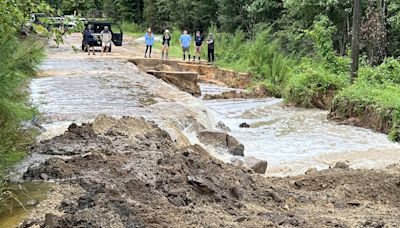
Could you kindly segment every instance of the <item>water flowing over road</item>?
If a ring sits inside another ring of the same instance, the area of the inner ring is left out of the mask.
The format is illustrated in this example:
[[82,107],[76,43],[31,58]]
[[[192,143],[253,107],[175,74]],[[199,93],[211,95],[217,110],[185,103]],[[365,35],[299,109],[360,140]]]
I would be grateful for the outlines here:
[[[308,167],[327,168],[339,161],[348,161],[353,168],[382,168],[394,162],[399,161],[400,145],[388,140],[387,135],[376,133],[366,129],[338,124],[327,120],[327,111],[312,109],[304,109],[285,106],[282,99],[269,98],[267,99],[234,100],[224,101],[207,101],[206,105],[214,111],[217,121],[222,121],[232,130],[231,134],[245,145],[247,156],[254,156],[268,161],[270,166],[267,173],[280,175],[291,174],[302,174]],[[239,128],[240,124],[246,122],[251,128]],[[206,91],[210,90],[208,85],[207,87],[203,87]],[[215,94],[215,88],[211,90]]]

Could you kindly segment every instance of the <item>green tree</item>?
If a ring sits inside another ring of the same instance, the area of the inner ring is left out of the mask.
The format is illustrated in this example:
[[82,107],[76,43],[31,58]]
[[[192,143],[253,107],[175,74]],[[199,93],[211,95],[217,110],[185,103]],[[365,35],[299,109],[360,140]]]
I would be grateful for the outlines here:
[[252,26],[250,22],[251,22],[247,8],[251,0],[216,0],[218,4],[218,20],[220,27],[223,31],[229,32],[233,32],[239,29],[246,31],[249,31]]

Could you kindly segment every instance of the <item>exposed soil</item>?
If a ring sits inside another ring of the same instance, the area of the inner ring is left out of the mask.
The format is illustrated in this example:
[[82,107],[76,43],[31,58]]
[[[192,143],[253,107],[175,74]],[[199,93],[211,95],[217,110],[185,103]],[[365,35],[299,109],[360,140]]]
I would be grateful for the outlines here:
[[342,99],[333,102],[330,113],[328,117],[331,120],[350,125],[355,126],[371,129],[377,132],[388,134],[391,130],[393,126],[392,111],[390,110],[379,108],[372,105],[358,104],[346,99]]
[[325,110],[329,110],[334,98],[336,94],[336,89],[332,88],[330,88],[323,93],[319,93],[314,96],[311,101],[313,105],[317,108]]
[[41,203],[38,208],[20,227],[168,227],[354,227],[396,227],[400,225],[400,166],[393,166],[381,171],[369,170],[350,170],[346,165],[320,172],[312,170],[302,176],[283,178],[266,178],[244,168],[238,168],[221,162],[211,156],[197,144],[179,150],[168,134],[153,123],[140,119],[126,117],[118,120],[102,116],[92,124],[85,124],[81,126],[72,125],[66,133],[56,138],[39,143],[32,150],[40,153],[69,155],[69,159],[53,158],[38,167],[29,169],[25,175],[26,180],[59,180],[60,185],[47,200]]
[[212,65],[208,65],[203,63],[191,62],[186,62],[175,60],[148,59],[142,59],[137,58],[129,60],[133,63],[138,66],[138,68],[145,72],[150,70],[154,71],[175,72],[193,72],[199,74],[199,80],[210,83],[222,84],[232,88],[237,88],[244,89],[250,84],[252,76],[248,73],[240,73],[233,71],[229,70],[221,69]]
[[233,91],[228,91],[224,92],[221,94],[208,94],[204,95],[203,100],[212,100],[231,99],[244,99],[261,98],[270,97],[271,95],[265,88],[261,87],[253,88],[253,90],[251,91],[239,91],[241,92]]

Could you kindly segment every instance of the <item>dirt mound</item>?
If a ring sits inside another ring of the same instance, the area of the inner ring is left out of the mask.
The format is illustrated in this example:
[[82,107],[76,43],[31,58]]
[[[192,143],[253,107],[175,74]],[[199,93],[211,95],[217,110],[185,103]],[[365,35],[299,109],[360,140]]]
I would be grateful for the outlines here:
[[[81,147],[94,143],[95,138],[107,140],[109,144],[106,148],[79,148],[69,160],[53,158],[38,167],[30,169],[25,175],[25,179],[63,179],[61,190],[55,190],[64,197],[54,212],[38,213],[35,219],[27,220],[21,227],[50,224],[54,227],[70,227],[74,226],[93,227],[193,227],[211,226],[234,227],[351,227],[356,226],[360,227],[400,225],[399,201],[400,197],[400,167],[394,166],[390,171],[341,170],[335,169],[291,178],[264,178],[247,169],[234,167],[213,158],[201,146],[190,146],[179,150],[165,131],[142,119],[126,118],[119,120],[103,117],[97,123],[74,127],[62,136],[42,143],[51,149],[73,144],[72,135]],[[91,132],[89,138],[85,132]],[[74,187],[78,194],[73,194]],[[50,197],[46,202],[52,202]]]

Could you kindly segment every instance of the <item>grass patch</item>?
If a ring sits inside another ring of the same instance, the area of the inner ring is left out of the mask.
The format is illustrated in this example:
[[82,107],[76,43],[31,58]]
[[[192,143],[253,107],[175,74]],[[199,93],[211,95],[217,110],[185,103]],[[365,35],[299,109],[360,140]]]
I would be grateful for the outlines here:
[[400,141],[400,88],[399,84],[387,83],[380,84],[376,83],[372,83],[362,80],[358,80],[355,84],[344,89],[334,99],[335,113],[341,117],[346,118],[356,116],[362,117],[366,115],[368,110],[373,110],[375,117],[381,124],[390,123],[389,138],[394,141]]
[[302,107],[308,107],[306,108],[314,107],[313,98],[320,95],[326,94],[328,90],[338,91],[344,88],[350,84],[350,78],[345,74],[335,74],[321,64],[316,64],[310,59],[304,59],[300,65],[296,67],[292,73],[292,77],[290,78],[286,87],[285,96],[288,101]]

